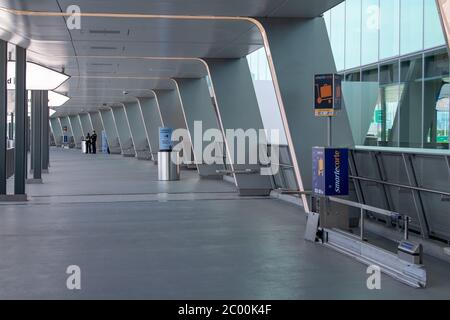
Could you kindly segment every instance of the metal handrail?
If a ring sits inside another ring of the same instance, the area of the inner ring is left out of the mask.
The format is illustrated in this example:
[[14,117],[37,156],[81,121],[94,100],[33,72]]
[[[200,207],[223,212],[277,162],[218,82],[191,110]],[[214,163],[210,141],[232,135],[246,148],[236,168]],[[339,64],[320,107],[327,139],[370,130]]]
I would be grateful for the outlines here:
[[329,200],[333,202],[360,209],[360,238],[363,242],[365,239],[365,212],[367,211],[376,213],[384,215],[392,218],[398,220],[404,220],[404,225],[403,227],[404,231],[404,240],[408,240],[409,236],[409,225],[412,219],[407,215],[396,212],[383,209],[375,207],[344,199],[335,197],[328,197]]
[[384,181],[379,180],[371,178],[353,176],[351,175],[349,176],[352,180],[353,179],[369,182],[372,182],[385,185],[406,189],[420,191],[430,193],[437,194],[450,197],[450,193],[448,192],[441,191],[430,189],[419,187],[410,186],[402,184],[395,183]]

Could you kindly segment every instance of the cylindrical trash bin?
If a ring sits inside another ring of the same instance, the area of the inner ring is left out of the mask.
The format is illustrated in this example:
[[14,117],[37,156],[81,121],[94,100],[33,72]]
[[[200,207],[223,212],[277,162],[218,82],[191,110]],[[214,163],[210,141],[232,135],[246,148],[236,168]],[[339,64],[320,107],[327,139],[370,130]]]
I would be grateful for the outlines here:
[[81,143],[81,149],[83,154],[86,154],[87,152],[87,144],[86,140],[82,140]]
[[180,180],[180,175],[179,156],[178,152],[160,151],[162,152],[158,152],[158,179],[161,181],[175,181]]

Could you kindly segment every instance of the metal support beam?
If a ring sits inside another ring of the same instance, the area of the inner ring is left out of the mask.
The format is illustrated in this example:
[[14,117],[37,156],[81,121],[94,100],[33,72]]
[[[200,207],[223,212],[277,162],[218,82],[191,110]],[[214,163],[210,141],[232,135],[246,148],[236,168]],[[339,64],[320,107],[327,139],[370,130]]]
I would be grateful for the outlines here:
[[92,134],[93,129],[94,130],[91,119],[90,118],[90,114],[88,113],[82,113],[78,115],[82,129],[84,138],[87,134],[88,133]]
[[117,131],[122,151],[122,155],[129,157],[135,157],[136,153],[127,116],[123,105],[111,107],[113,117],[114,121]]
[[[239,59],[206,59],[208,65],[214,90],[217,107],[217,112],[222,133],[225,133],[227,129],[236,130],[241,129],[245,131],[249,129],[258,131],[264,128],[259,107],[248,64],[246,58]],[[245,163],[238,164],[237,159],[238,151],[236,142],[233,149],[227,142],[228,159],[231,163],[231,169],[234,174],[237,187],[238,187],[240,195],[268,195],[273,187],[270,176],[260,174],[261,165],[257,164],[249,163],[248,159],[251,153],[258,155],[258,147],[252,146],[245,147]],[[253,174],[238,174],[235,172],[247,172],[247,170],[254,170],[258,172]]]
[[61,124],[59,120],[59,118],[50,118],[50,123],[51,127],[54,137],[56,146],[61,146],[62,142],[63,131],[62,130]]
[[[419,190],[411,190],[414,204],[419,221],[421,232],[422,238],[429,238],[429,227],[427,219],[424,212],[423,201]],[[408,181],[410,186],[414,187],[418,187],[417,179],[412,161],[411,155],[406,154],[402,154],[402,157],[406,172]]]
[[[205,149],[211,142],[203,141],[203,133],[207,130],[213,129],[221,132],[217,117],[207,84],[206,78],[190,78],[186,79],[175,79],[182,104],[182,109],[186,123],[187,128],[189,132],[193,146],[194,154],[194,159],[197,165],[200,177],[205,178],[218,178],[222,179],[222,175],[218,175],[217,171],[226,169],[224,164],[206,164],[202,161],[203,157],[203,153]],[[223,161],[223,151],[219,154],[214,157]],[[197,122],[197,127],[202,126],[200,131],[195,133],[195,125]],[[223,150],[223,145],[221,144],[219,149]]]
[[[353,181],[354,183],[356,195],[359,203],[363,204],[367,204],[366,203],[362,189],[361,183],[359,180],[355,179]],[[354,151],[350,149],[349,158],[349,164],[350,174],[353,176],[359,176],[358,171],[358,170],[354,156]]]
[[136,157],[141,160],[151,160],[152,157],[147,137],[145,126],[143,121],[142,114],[138,101],[134,102],[130,102],[124,103],[125,110],[130,127],[130,130],[134,144],[136,152]]
[[[376,178],[382,181],[386,181],[387,180],[385,177],[383,165],[379,158],[379,154],[374,152],[369,152],[372,157],[375,164],[376,172],[375,170]],[[389,191],[386,185],[381,185],[383,198],[385,204],[385,208],[388,210],[392,210],[393,206],[392,208],[391,202],[389,196]]]
[[32,160],[33,178],[26,181],[29,183],[42,183],[42,102],[42,91],[32,91],[31,96],[31,100],[32,120],[31,127],[32,135],[31,133],[32,149]]
[[7,153],[7,143],[6,138],[7,132],[7,42],[0,39],[0,195],[6,195],[7,191],[7,167],[6,169],[7,161],[6,157]]
[[49,133],[50,129],[49,118],[48,95],[48,91],[42,91],[42,116],[41,120],[42,130],[42,173],[48,173],[50,157],[50,138]]
[[[315,117],[312,108],[314,101],[313,84],[314,74],[335,73],[336,69],[331,46],[324,19],[320,18],[306,19],[294,18],[290,19],[272,18],[258,18],[266,32],[262,35],[267,38],[266,45],[266,52],[285,130],[289,147],[292,155],[299,191],[311,190],[312,178],[311,172],[312,162],[311,151],[313,146],[325,145],[327,139],[326,120]],[[344,146],[350,147],[354,144],[349,122],[346,112],[340,112],[333,120],[333,145]],[[304,195],[302,198],[305,209],[309,211],[309,203]]]
[[449,176],[450,179],[450,156],[445,156],[445,159],[447,164]]
[[[97,149],[102,151],[104,143],[103,140],[103,135],[104,127],[102,122],[101,117],[99,112],[92,112],[87,115],[90,123],[90,127],[91,127],[93,132],[95,130],[98,137],[97,140]],[[106,149],[105,152],[106,154]]]
[[72,132],[74,139],[74,143],[75,141],[76,148],[81,149],[81,142],[83,135],[82,128],[79,120],[78,115],[71,115],[68,117]]
[[16,130],[15,153],[15,175],[14,192],[16,196],[26,196],[25,190],[27,165],[27,133],[26,135],[28,115],[26,83],[26,50],[16,45],[16,99],[15,104],[16,108]]
[[153,161],[157,162],[157,155],[156,155],[159,150],[159,127],[163,127],[163,123],[157,98],[155,93],[155,97],[151,98],[137,98],[141,108],[142,115],[146,129],[147,134],[150,147],[153,157]]
[[100,109],[100,115],[102,122],[104,128],[106,132],[107,141],[109,150],[111,154],[121,154],[121,145],[118,133],[117,134],[117,129],[115,124],[113,115],[112,110],[108,109]]

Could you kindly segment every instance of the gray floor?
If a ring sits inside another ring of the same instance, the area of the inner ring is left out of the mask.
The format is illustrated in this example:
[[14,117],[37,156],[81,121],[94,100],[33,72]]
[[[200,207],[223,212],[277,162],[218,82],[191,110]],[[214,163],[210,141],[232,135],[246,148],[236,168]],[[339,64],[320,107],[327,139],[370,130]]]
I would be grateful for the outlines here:
[[[45,185],[28,185],[29,204],[0,204],[0,298],[48,299],[52,298],[73,299],[129,298],[144,299],[361,299],[411,299],[450,298],[450,265],[430,258],[426,260],[429,276],[429,289],[412,289],[386,276],[382,276],[382,291],[367,290],[365,267],[351,259],[319,245],[302,241],[306,218],[299,208],[278,200],[255,198],[238,198],[232,185],[221,181],[198,180],[194,171],[184,171],[180,182],[163,183],[156,181],[156,167],[148,162],[116,156],[96,155],[82,155],[72,150],[52,150],[51,173],[44,176]],[[82,274],[82,291],[70,291],[66,289],[66,268],[70,265],[80,265]]]

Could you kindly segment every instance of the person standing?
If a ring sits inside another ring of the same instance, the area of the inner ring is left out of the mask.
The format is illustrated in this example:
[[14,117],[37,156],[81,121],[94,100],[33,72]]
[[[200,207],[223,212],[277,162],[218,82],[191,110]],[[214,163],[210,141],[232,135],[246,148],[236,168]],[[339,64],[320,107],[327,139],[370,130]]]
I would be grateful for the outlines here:
[[96,154],[96,150],[97,136],[96,131],[94,130],[92,135],[91,137],[92,153],[95,154]]
[[89,154],[91,153],[91,137],[89,133],[88,132],[85,139],[86,143],[86,153]]

